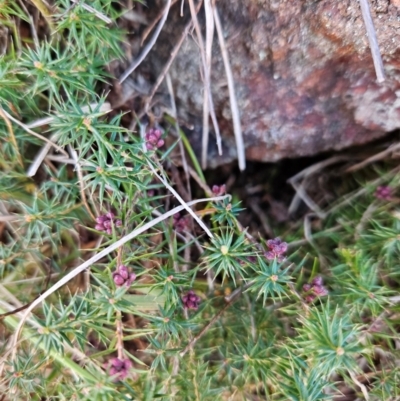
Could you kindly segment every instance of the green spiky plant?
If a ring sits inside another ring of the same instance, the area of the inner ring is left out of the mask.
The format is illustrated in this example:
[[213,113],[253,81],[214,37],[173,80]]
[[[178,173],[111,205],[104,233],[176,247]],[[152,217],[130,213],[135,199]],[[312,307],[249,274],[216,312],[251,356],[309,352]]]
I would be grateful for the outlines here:
[[[314,401],[331,399],[347,391],[354,391],[360,399],[394,400],[399,398],[398,330],[399,324],[398,267],[400,222],[396,211],[397,199],[376,200],[365,181],[354,184],[368,189],[352,196],[350,203],[339,200],[316,233],[302,247],[293,245],[305,235],[300,228],[282,232],[290,243],[288,252],[250,234],[237,222],[241,207],[228,196],[193,205],[205,228],[185,216],[172,217],[185,209],[175,195],[171,206],[171,183],[166,166],[169,150],[146,151],[145,127],[138,125],[137,133],[124,128],[121,114],[111,113],[104,85],[112,81],[106,69],[109,63],[122,57],[124,32],[117,27],[117,3],[110,0],[93,0],[88,8],[78,2],[56,0],[51,11],[43,0],[24,2],[1,0],[0,5],[1,26],[7,40],[2,44],[0,63],[0,233],[1,393],[4,400],[283,400]],[[177,130],[204,189],[207,185],[186,136]],[[176,122],[165,117],[165,130],[174,131]],[[389,173],[393,189],[399,183],[396,174]],[[20,25],[29,26],[32,34],[23,36]],[[27,310],[36,298],[38,305]]]

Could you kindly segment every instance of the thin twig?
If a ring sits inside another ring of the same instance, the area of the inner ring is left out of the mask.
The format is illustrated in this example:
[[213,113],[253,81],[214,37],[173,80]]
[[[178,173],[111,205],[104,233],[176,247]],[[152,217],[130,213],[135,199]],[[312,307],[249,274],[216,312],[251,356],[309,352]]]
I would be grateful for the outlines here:
[[245,150],[241,126],[239,108],[237,102],[236,96],[233,76],[230,64],[229,57],[225,42],[222,26],[216,5],[214,3],[213,9],[215,25],[219,40],[221,51],[221,53],[224,64],[228,87],[230,100],[230,104],[232,116],[233,128],[236,143],[238,159],[239,169],[243,172],[246,167]]
[[169,11],[171,4],[171,0],[167,0],[167,4],[164,10],[164,14],[153,35],[149,42],[135,61],[131,65],[122,75],[119,80],[120,85],[137,67],[138,67],[148,54],[151,50],[156,42],[159,35],[167,19]]
[[207,66],[205,53],[204,49],[205,49],[204,43],[201,31],[198,20],[196,11],[193,0],[188,0],[191,14],[199,44],[204,76],[204,83],[205,89],[208,94],[208,98],[210,114],[213,124],[216,137],[217,146],[219,155],[222,155],[222,141],[218,124],[216,117],[215,112],[211,89],[210,78],[207,70]]
[[[174,208],[131,232],[98,253],[82,264],[75,268],[32,302],[32,303],[23,316],[13,336],[13,340],[11,342],[11,346],[13,348],[17,342],[20,333],[25,321],[33,309],[41,303],[48,297],[75,277],[92,265],[134,238],[163,221],[171,217],[175,214],[185,209],[185,207],[181,205]],[[203,202],[217,201],[222,200],[230,195],[221,196],[212,198],[204,198],[188,202],[186,206],[191,206]],[[17,350],[14,348],[14,355]]]
[[380,53],[379,46],[376,34],[369,7],[368,0],[360,0],[360,4],[363,18],[366,29],[369,42],[377,79],[378,82],[381,83],[385,81],[385,76],[382,58]]

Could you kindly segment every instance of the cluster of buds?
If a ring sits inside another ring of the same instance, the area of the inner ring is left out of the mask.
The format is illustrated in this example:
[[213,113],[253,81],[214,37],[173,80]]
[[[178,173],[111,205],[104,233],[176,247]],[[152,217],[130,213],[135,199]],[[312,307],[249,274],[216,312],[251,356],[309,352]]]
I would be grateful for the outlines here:
[[264,253],[265,257],[269,260],[272,260],[277,259],[278,262],[282,262],[285,258],[285,254],[288,248],[288,243],[284,242],[279,238],[274,238],[276,239],[271,239],[267,241],[267,243],[268,251]]
[[310,303],[317,297],[325,296],[328,295],[328,291],[326,287],[324,287],[323,282],[323,280],[321,276],[317,276],[309,283],[303,285],[303,289],[305,292],[305,300]]
[[176,213],[173,217],[173,225],[174,229],[178,232],[183,232],[187,230],[188,229],[189,221],[189,216],[181,216],[181,214],[180,213]]
[[118,227],[122,226],[122,221],[118,219],[116,219],[116,217],[113,212],[109,212],[96,218],[97,225],[96,223],[95,228],[96,230],[105,232],[108,234],[112,234],[112,227],[114,226]]
[[387,186],[378,186],[375,192],[375,197],[382,200],[389,200],[391,199],[393,194],[393,190],[391,187]]
[[213,185],[212,189],[212,193],[216,196],[221,196],[225,194],[226,192],[226,185],[224,184],[222,185]]
[[125,285],[129,287],[133,282],[136,278],[136,277],[135,273],[130,273],[128,268],[124,265],[121,265],[117,267],[116,271],[112,274],[115,285],[119,287]]
[[193,290],[189,290],[182,298],[182,300],[184,307],[188,309],[196,310],[198,309],[201,299],[198,295],[197,296]]
[[161,130],[152,128],[146,133],[145,138],[145,142],[147,150],[156,150],[160,148],[164,145],[164,140],[161,138],[162,134]]
[[128,376],[129,372],[129,371],[132,367],[132,362],[128,359],[120,359],[116,357],[109,360],[108,365],[108,371],[111,376],[115,377],[115,380],[119,381],[123,380]]

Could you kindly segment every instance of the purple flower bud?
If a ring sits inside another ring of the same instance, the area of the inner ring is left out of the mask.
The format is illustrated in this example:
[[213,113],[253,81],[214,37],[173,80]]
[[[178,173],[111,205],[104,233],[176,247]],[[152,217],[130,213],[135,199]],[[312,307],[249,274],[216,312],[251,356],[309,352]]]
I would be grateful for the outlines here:
[[325,296],[329,294],[329,292],[327,288],[323,286],[323,280],[321,276],[317,276],[310,282],[312,283],[307,283],[303,285],[303,289],[306,294],[304,296],[306,301],[308,302],[312,302],[316,297],[320,297]]
[[309,303],[313,302],[315,300],[316,296],[312,294],[308,294],[305,298],[305,301]]
[[97,217],[96,219],[97,225],[96,223],[95,228],[96,230],[105,232],[108,234],[112,234],[112,228],[114,224],[117,228],[118,227],[122,226],[122,221],[118,219],[115,218],[115,214],[112,212],[108,212],[105,214]]
[[277,258],[278,262],[282,262],[285,259],[284,254],[287,250],[288,249],[288,245],[286,242],[282,242],[280,238],[274,238],[276,239],[271,239],[267,241],[267,246],[269,250],[264,254],[267,259],[270,260]]
[[109,361],[108,366],[108,371],[111,376],[115,376],[115,380],[118,381],[123,380],[129,375],[129,371],[132,367],[132,363],[129,359],[125,359],[113,358]]
[[269,260],[274,260],[276,256],[276,254],[274,252],[270,251],[264,253],[265,257]]
[[188,229],[189,219],[188,221],[188,216],[181,216],[180,213],[176,213],[173,217],[173,226],[176,231],[181,232],[185,231]]
[[96,218],[96,222],[100,224],[104,223],[104,221],[108,220],[107,216],[105,215],[101,215],[103,216],[100,216]]
[[121,286],[125,285],[129,287],[133,282],[136,278],[136,274],[134,273],[130,273],[128,267],[124,265],[119,265],[113,275],[113,280],[116,285],[120,287]]
[[131,285],[136,278],[136,274],[134,273],[130,273],[130,274],[128,278],[125,283],[128,287]]
[[189,290],[181,299],[185,308],[190,309],[197,310],[200,302],[201,300],[201,298],[195,294],[193,290]]
[[129,271],[127,267],[124,265],[120,265],[117,269],[119,275],[125,279],[125,280],[128,279],[129,275]]
[[145,142],[147,150],[154,150],[160,148],[164,145],[164,141],[165,140],[161,139],[162,133],[160,130],[156,129],[151,129],[146,133],[145,138]]
[[113,367],[118,370],[118,371],[124,367],[124,360],[122,360],[118,358],[113,358],[110,362],[112,367]]
[[117,273],[114,273],[113,275],[113,279],[114,283],[118,286],[123,286],[125,282],[125,280],[122,276]]
[[226,185],[224,184],[220,186],[216,185],[215,184],[212,188],[212,191],[215,196],[221,196],[225,194],[226,190]]
[[312,290],[313,290],[314,294],[318,296],[324,296],[328,295],[328,290],[323,286],[319,286],[315,285]]
[[312,285],[317,286],[322,286],[323,284],[323,280],[321,276],[316,276],[311,282]]
[[389,200],[391,199],[393,194],[393,190],[391,187],[387,186],[378,186],[375,192],[375,197],[382,200]]

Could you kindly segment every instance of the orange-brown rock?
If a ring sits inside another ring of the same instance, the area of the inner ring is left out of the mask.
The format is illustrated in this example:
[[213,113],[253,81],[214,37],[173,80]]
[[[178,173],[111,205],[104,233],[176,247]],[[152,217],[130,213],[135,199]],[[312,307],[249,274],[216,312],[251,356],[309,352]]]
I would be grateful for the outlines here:
[[[248,160],[275,161],[282,158],[304,156],[368,142],[400,127],[400,2],[396,0],[370,0],[370,6],[385,67],[386,82],[377,84],[367,36],[357,0],[216,0],[223,26],[234,78]],[[195,127],[192,137],[195,149],[200,150],[201,127],[203,100],[203,85],[199,52],[194,32],[184,43],[170,71],[180,119]],[[211,77],[214,102],[223,138],[225,153],[221,159],[217,156],[213,139],[210,139],[210,165],[217,165],[236,156],[226,78],[216,34],[215,34]],[[169,20],[150,60],[160,71],[182,29],[183,23],[179,21],[179,5],[171,10]],[[200,13],[200,22],[204,26],[203,9]],[[189,11],[187,6],[184,13],[189,17]]]

